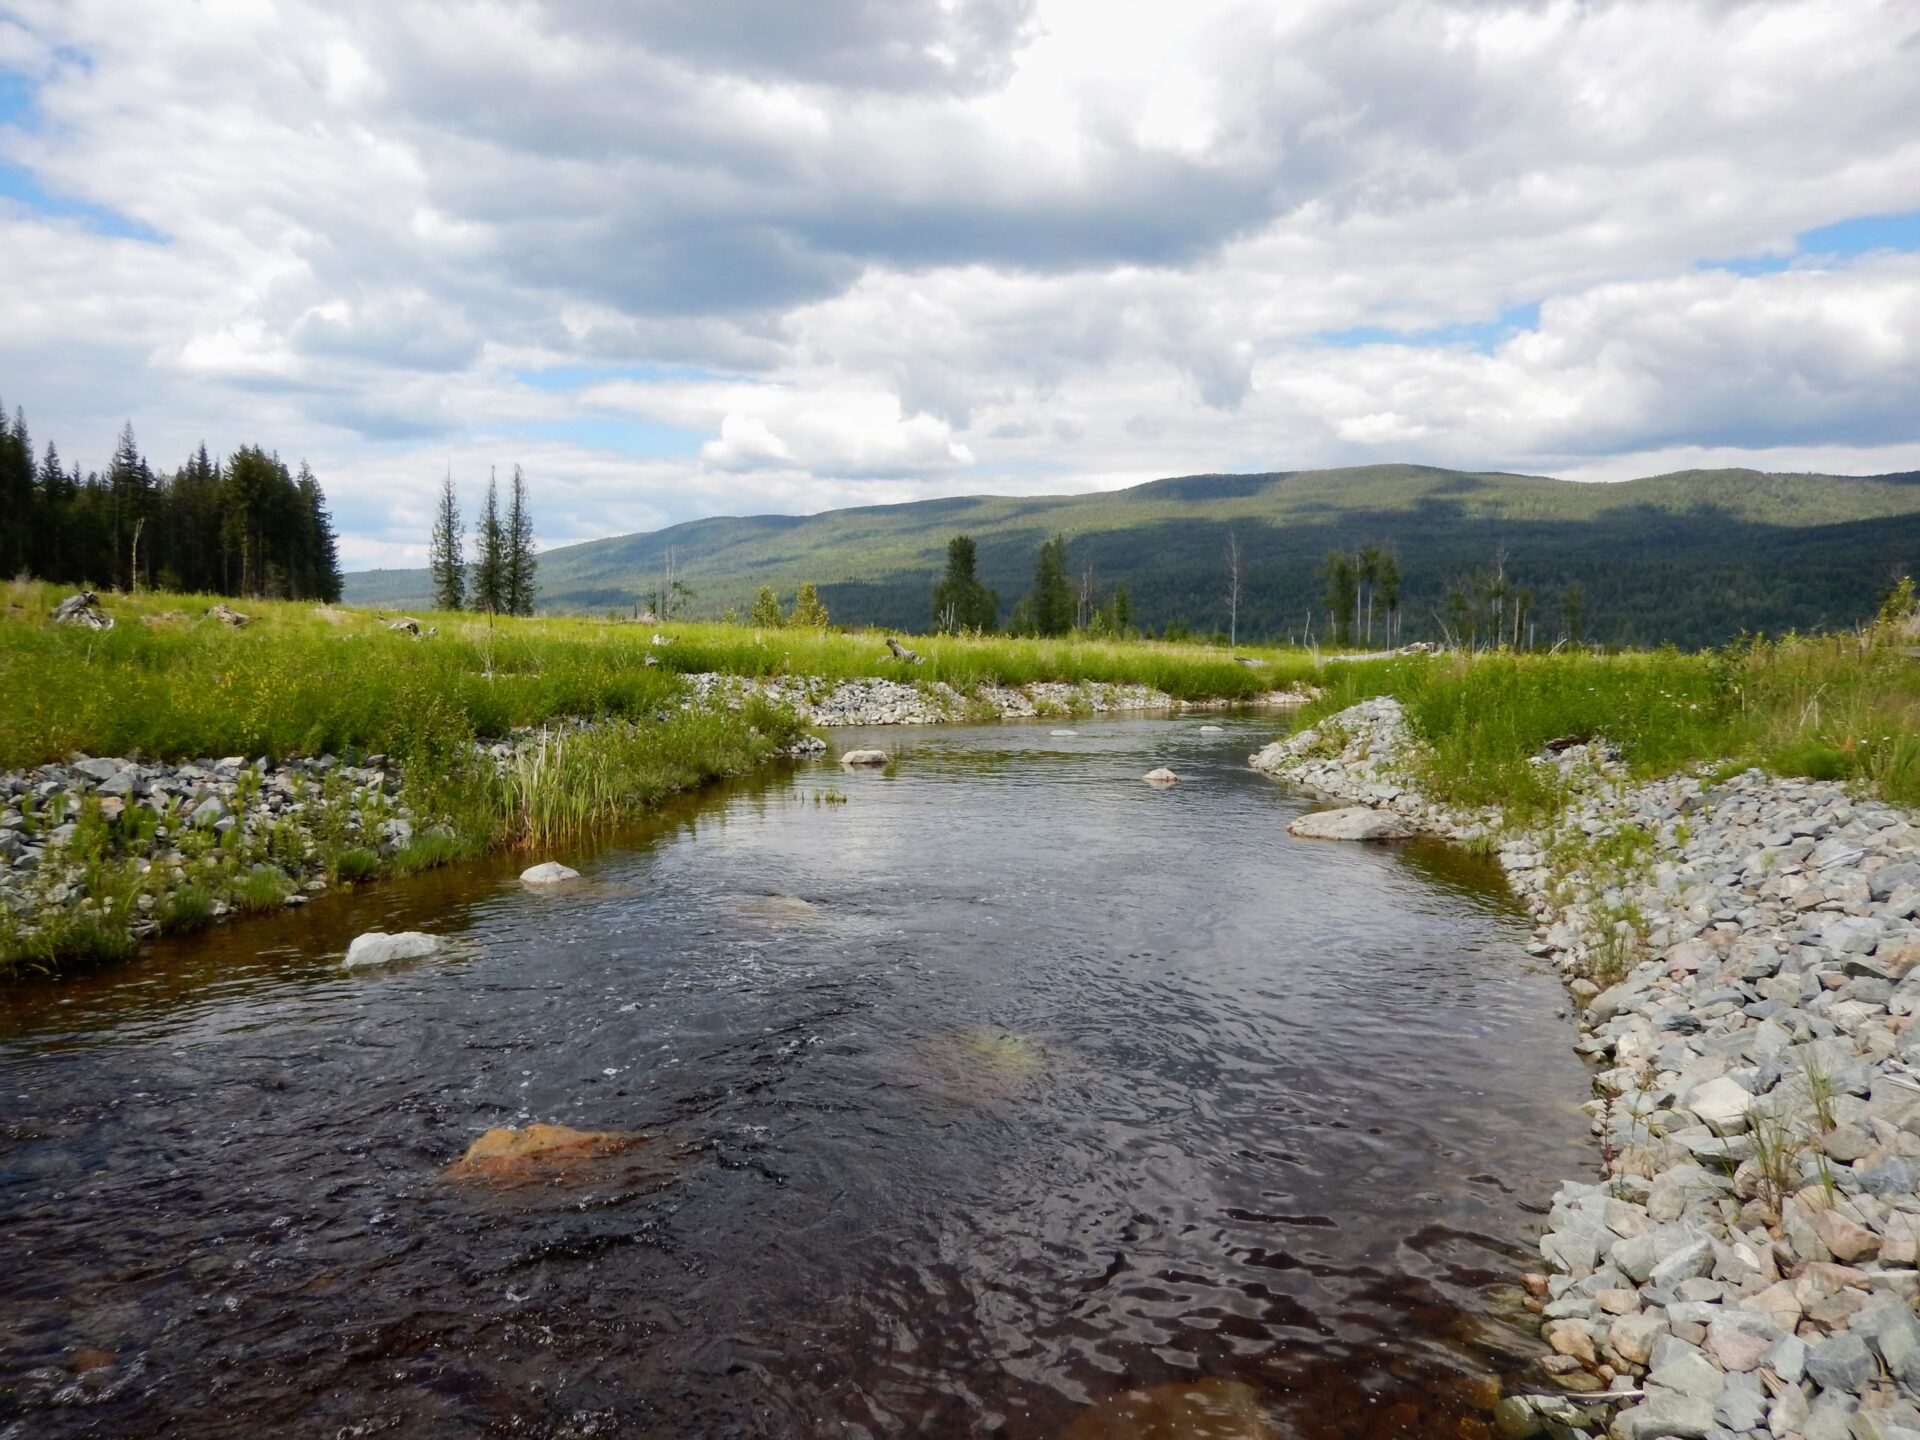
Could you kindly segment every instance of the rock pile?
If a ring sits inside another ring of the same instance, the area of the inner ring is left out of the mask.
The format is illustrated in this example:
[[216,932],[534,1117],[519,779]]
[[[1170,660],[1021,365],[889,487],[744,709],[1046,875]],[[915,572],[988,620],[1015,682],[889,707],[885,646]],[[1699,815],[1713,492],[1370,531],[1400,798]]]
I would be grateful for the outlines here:
[[138,939],[156,933],[158,900],[167,891],[189,885],[224,859],[241,865],[272,862],[294,881],[289,900],[299,904],[306,893],[326,888],[321,831],[340,845],[390,853],[413,838],[412,815],[396,796],[397,779],[379,754],[356,766],[325,755],[277,764],[237,756],[182,764],[144,764],[122,758],[76,756],[69,762],[0,775],[0,907],[25,920],[55,910],[87,910],[96,898],[89,895],[86,857],[77,853],[84,812],[97,805],[100,816],[145,837],[144,852],[136,863],[143,877],[158,866],[163,875],[144,884],[130,929]]
[[751,694],[791,706],[804,722],[823,726],[920,725],[997,718],[1022,718],[1087,711],[1096,713],[1177,709],[1180,705],[1171,696],[1144,686],[1042,682],[1022,687],[982,685],[969,695],[944,682],[908,682],[879,678],[835,682],[814,677],[780,677],[752,680],[703,672],[686,676],[698,702],[718,694],[735,703]]
[[[1588,1113],[1600,1138],[1606,1178],[1562,1186],[1540,1247],[1547,1273],[1528,1277],[1551,1354],[1541,1362],[1576,1402],[1544,1407],[1504,1402],[1499,1427],[1510,1437],[1577,1423],[1631,1440],[1662,1436],[1893,1440],[1920,1438],[1920,1029],[1920,829],[1913,816],[1830,784],[1744,773],[1717,782],[1692,774],[1632,785],[1605,742],[1572,743],[1534,762],[1554,768],[1570,802],[1548,831],[1508,833],[1497,812],[1457,813],[1429,803],[1411,787],[1413,740],[1397,703],[1376,699],[1259,752],[1255,767],[1453,837],[1500,836],[1499,859],[1537,923],[1534,950],[1560,967],[1580,1008],[1580,1050],[1599,1065]],[[1611,1390],[1632,1403],[1582,1404],[1580,1394]]]

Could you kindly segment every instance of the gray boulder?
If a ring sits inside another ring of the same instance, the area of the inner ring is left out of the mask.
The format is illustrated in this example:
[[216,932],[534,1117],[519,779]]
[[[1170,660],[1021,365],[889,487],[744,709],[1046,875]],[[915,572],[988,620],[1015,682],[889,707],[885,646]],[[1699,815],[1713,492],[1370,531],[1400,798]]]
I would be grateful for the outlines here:
[[533,866],[523,871],[519,878],[523,883],[531,885],[549,885],[558,884],[580,878],[578,871],[557,862],[550,861]]
[[1288,826],[1288,833],[1300,838],[1349,841],[1388,841],[1409,838],[1412,833],[1395,815],[1367,807],[1357,806],[1328,811],[1315,812],[1300,816]]
[[847,767],[883,767],[889,764],[891,758],[885,751],[877,749],[856,749],[844,753],[840,758],[840,763]]

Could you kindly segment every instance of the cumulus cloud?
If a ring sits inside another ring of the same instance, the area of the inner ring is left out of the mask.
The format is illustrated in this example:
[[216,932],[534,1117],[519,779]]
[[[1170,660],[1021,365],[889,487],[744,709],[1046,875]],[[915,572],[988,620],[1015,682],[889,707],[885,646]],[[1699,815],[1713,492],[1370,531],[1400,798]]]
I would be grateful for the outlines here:
[[1489,6],[1469,0],[1213,0],[1119,11],[1099,0],[865,0],[835,8],[590,0],[281,0],[184,12],[125,0],[18,0],[2,18],[0,160],[28,182],[0,201],[0,261],[10,279],[0,376],[41,435],[98,464],[125,417],[160,463],[257,439],[312,460],[337,498],[351,559],[406,555],[439,473],[519,460],[536,476],[549,541],[758,506],[784,510],[964,490],[1074,490],[1187,471],[1408,459],[1616,476],[1684,456],[1882,461],[1920,443],[1920,282],[1912,247],[1876,255],[1843,241],[1803,255],[1798,236],[1859,217],[1920,212],[1920,121],[1911,104],[1912,21],[1898,6],[1629,0]]

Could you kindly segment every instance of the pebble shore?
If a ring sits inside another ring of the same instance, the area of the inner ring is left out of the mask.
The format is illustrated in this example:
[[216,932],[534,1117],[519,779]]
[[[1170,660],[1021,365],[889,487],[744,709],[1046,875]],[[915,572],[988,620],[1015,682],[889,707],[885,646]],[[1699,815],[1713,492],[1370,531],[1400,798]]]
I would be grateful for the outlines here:
[[1388,810],[1415,829],[1494,849],[1536,928],[1532,952],[1550,960],[1567,980],[1596,1095],[1585,1107],[1600,1145],[1599,1179],[1569,1179],[1557,1193],[1528,1290],[1547,1346],[1541,1388],[1562,1394],[1503,1399],[1494,1419],[1502,1437],[1607,1432],[1621,1439],[1920,1440],[1920,1027],[1920,827],[1914,815],[1829,784],[1746,773],[1633,782],[1604,741],[1570,743],[1534,762],[1555,769],[1570,801],[1548,830],[1516,831],[1496,811],[1458,812],[1419,794],[1416,742],[1397,701],[1367,701],[1259,751],[1254,768],[1347,802]]
[[[413,842],[417,820],[399,784],[398,769],[377,753],[354,765],[331,756],[272,761],[236,756],[183,763],[146,763],[130,757],[73,756],[65,763],[0,774],[0,911],[29,927],[58,914],[81,916],[96,908],[87,856],[77,852],[82,806],[97,801],[104,819],[137,837],[130,861],[144,882],[127,930],[138,941],[160,934],[171,895],[197,888],[216,894],[239,872],[260,871],[261,897],[255,908],[298,906],[330,885],[323,856],[349,848],[387,859]],[[1179,709],[1172,696],[1141,686],[1042,683],[1023,687],[980,686],[971,696],[943,683],[912,683],[880,678],[837,682],[798,677],[754,681],[714,674],[688,675],[688,704],[738,703],[751,693],[792,706],[804,722],[822,727],[949,723],[964,720]],[[541,731],[526,731],[478,747],[498,763],[505,764],[517,746],[538,742]],[[825,753],[826,744],[807,735],[786,752],[796,759]],[[236,914],[228,900],[215,899],[206,920],[221,922]]]

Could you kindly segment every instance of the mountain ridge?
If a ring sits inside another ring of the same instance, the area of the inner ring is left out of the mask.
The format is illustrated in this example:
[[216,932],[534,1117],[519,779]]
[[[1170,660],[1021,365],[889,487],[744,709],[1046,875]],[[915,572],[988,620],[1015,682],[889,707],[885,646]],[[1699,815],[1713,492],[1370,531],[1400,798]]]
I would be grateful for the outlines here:
[[[1102,594],[1117,581],[1129,585],[1137,622],[1154,631],[1173,621],[1207,631],[1226,626],[1225,538],[1232,530],[1243,553],[1241,635],[1277,639],[1300,635],[1321,595],[1320,566],[1328,550],[1372,544],[1394,548],[1403,570],[1407,639],[1437,634],[1446,585],[1503,552],[1514,583],[1531,587],[1543,623],[1570,583],[1585,590],[1589,637],[1626,643],[1713,644],[1744,631],[1820,628],[1857,621],[1895,574],[1920,568],[1920,470],[1853,476],[1732,469],[1678,471],[1621,482],[1578,482],[1524,473],[1394,465],[1163,477],[1119,490],[1060,496],[963,496],[836,509],[809,515],[708,516],[650,532],[583,541],[541,554],[542,609],[628,612],[658,583],[668,551],[696,595],[690,614],[744,613],[762,582],[788,597],[802,581],[814,581],[837,621],[925,629],[947,539],[964,531],[977,539],[982,580],[1001,591],[1002,615],[1027,586],[1039,540],[1063,531],[1076,577],[1090,564]],[[369,570],[345,576],[349,602],[410,608],[426,604],[430,591],[425,570]]]

